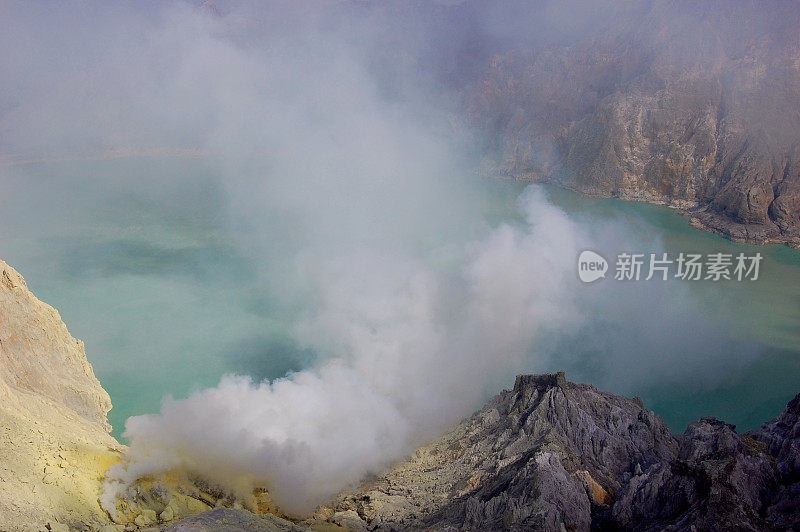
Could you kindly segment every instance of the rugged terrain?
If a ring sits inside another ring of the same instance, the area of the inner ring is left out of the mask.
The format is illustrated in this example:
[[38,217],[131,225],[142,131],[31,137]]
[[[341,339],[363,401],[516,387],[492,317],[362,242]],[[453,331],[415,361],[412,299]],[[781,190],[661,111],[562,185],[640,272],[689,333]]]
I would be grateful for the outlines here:
[[502,392],[481,410],[440,439],[417,450],[413,456],[319,510],[317,517],[358,530],[453,529],[486,530],[583,530],[600,527],[634,530],[697,529],[760,530],[800,526],[800,395],[793,400],[781,416],[748,435],[737,434],[732,426],[708,417],[690,425],[683,435],[671,435],[663,421],[638,400],[604,393],[589,385],[567,382],[561,374],[519,376],[512,390]]
[[259,520],[245,510],[217,510],[172,525],[168,530],[216,531],[235,526],[242,530],[578,530],[601,529],[644,530],[785,530],[800,527],[800,395],[793,399],[779,417],[748,434],[738,434],[733,426],[709,417],[690,425],[683,435],[671,435],[663,421],[638,400],[611,395],[588,385],[567,382],[563,374],[519,376],[512,390],[500,393],[481,410],[437,440],[416,450],[413,456],[320,507],[314,516],[295,525],[275,519]]
[[490,175],[549,182],[587,194],[666,204],[690,213],[693,224],[748,243],[783,242],[800,247],[800,32],[800,8],[796,2],[705,2],[701,4],[670,0],[654,0],[646,2],[588,3],[575,6],[574,18],[557,19],[544,2],[539,9],[528,6],[508,13],[504,26],[514,28],[514,14],[531,26],[529,31],[493,42],[489,39],[464,47],[460,64],[467,65],[450,76],[465,99],[466,115],[483,139],[481,172]]

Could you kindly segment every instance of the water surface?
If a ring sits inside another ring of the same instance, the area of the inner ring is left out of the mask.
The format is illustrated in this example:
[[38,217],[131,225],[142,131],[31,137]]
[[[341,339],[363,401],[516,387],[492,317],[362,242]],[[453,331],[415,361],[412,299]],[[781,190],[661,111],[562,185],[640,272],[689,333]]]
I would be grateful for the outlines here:
[[[276,242],[272,253],[251,253],[227,207],[229,200],[212,167],[202,159],[140,159],[43,164],[4,168],[0,178],[3,219],[0,229],[0,256],[20,271],[38,297],[58,308],[73,335],[86,341],[87,354],[115,406],[109,417],[119,438],[128,416],[156,412],[164,395],[184,397],[194,389],[215,385],[224,372],[246,373],[257,379],[272,379],[312,364],[316,354],[297,347],[288,330],[299,309],[274,296],[263,272],[282,267],[288,243]],[[566,369],[571,380],[587,381],[617,393],[640,396],[676,430],[704,415],[714,415],[748,430],[779,413],[800,386],[800,252],[778,245],[756,247],[736,244],[689,226],[686,218],[664,207],[579,196],[553,187],[541,187],[555,204],[568,212],[587,240],[583,243],[610,258],[622,251],[642,252],[761,253],[764,257],[758,282],[651,282],[622,283],[607,279],[592,285],[580,285],[576,276],[574,289],[584,321],[548,339],[552,356],[531,363],[530,372]],[[514,202],[524,186],[511,181],[490,182],[490,193],[476,200],[477,209],[490,225],[521,222]]]

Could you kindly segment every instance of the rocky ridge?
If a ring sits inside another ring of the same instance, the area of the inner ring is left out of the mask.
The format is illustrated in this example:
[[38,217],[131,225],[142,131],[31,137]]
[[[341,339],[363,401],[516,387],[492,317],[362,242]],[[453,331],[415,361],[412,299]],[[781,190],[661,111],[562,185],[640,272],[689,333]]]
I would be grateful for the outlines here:
[[342,495],[317,512],[316,518],[358,530],[586,530],[593,528],[644,530],[723,529],[750,530],[783,529],[800,525],[800,499],[798,495],[799,395],[780,417],[748,435],[737,434],[732,426],[708,417],[690,425],[683,435],[671,435],[663,421],[638,400],[615,396],[588,385],[566,382],[563,373],[519,376],[512,390],[502,392],[481,410],[440,439],[417,450],[410,459],[363,483],[356,491]]
[[[680,435],[670,434],[664,422],[637,398],[630,399],[603,392],[590,385],[567,382],[563,373],[519,376],[512,390],[502,392],[478,412],[435,441],[416,450],[412,456],[322,506],[312,517],[296,524],[298,530],[402,531],[407,530],[576,530],[604,529],[639,530],[786,530],[800,527],[800,395],[794,398],[780,416],[748,434],[738,434],[733,426],[712,418],[700,419]],[[176,523],[166,530],[223,531],[226,523],[244,523],[242,530],[289,530],[287,521],[261,520],[245,510],[218,510]]]

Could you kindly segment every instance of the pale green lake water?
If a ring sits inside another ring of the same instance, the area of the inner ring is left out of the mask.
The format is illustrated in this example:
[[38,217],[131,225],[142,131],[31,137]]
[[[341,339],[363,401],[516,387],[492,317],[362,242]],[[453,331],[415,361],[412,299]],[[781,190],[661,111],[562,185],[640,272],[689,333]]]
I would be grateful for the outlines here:
[[[278,377],[313,362],[314,354],[296,347],[286,330],[298,309],[282,307],[270,294],[259,273],[263,268],[237,242],[226,212],[226,195],[203,160],[145,160],[44,164],[5,168],[0,176],[0,256],[21,272],[36,295],[58,309],[73,335],[86,341],[88,356],[114,404],[110,418],[118,437],[128,416],[156,411],[164,395],[184,396],[195,388],[214,385],[225,372],[247,373],[258,379]],[[681,214],[659,206],[588,198],[543,186],[551,200],[567,212],[581,230],[592,235],[587,245],[608,257],[622,251],[644,252],[763,253],[761,277],[757,282],[642,282],[624,284],[607,279],[591,285],[574,284],[579,306],[588,319],[580,326],[549,339],[555,356],[532,365],[530,371],[566,369],[569,379],[589,382],[618,393],[639,395],[677,431],[703,415],[714,415],[747,430],[776,415],[800,389],[800,252],[781,246],[744,246],[692,228]],[[513,203],[524,185],[500,180],[491,184],[492,194],[478,206],[491,224],[520,222]]]

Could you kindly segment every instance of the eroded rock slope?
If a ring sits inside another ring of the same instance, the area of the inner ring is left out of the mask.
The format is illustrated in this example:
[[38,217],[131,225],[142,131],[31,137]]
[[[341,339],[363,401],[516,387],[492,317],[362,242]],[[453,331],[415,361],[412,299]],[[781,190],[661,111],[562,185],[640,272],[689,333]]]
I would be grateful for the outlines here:
[[109,397],[96,378],[85,354],[83,343],[72,337],[55,309],[37,299],[28,289],[22,276],[0,259],[0,530],[42,530],[48,526],[54,530],[76,525],[98,527],[111,522],[98,503],[101,477],[108,466],[118,460],[121,447],[109,434],[110,427],[106,415],[112,406]]
[[412,457],[320,509],[314,519],[358,530],[586,530],[599,527],[632,530],[736,529],[741,530],[782,529],[800,525],[800,499],[798,495],[799,395],[782,415],[750,435],[737,434],[732,426],[708,417],[690,425],[683,435],[671,435],[663,421],[637,399],[630,399],[599,391],[592,386],[567,382],[562,374],[519,376],[512,391],[503,391],[483,409],[438,440],[417,450]]

